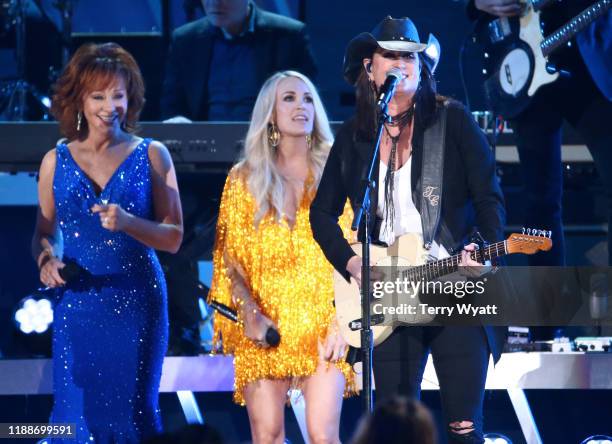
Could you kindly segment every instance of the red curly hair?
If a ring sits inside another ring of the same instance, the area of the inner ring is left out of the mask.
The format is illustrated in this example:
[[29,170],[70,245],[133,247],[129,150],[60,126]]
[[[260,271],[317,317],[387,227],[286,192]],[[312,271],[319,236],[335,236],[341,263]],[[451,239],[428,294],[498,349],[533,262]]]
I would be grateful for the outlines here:
[[120,46],[114,43],[95,44],[89,43],[81,46],[75,53],[66,66],[62,74],[53,87],[54,94],[52,99],[51,112],[59,123],[61,133],[70,140],[83,139],[87,136],[88,130],[87,121],[83,119],[79,131],[77,131],[77,123],[78,113],[82,110],[84,97],[89,92],[105,89],[109,86],[120,76],[124,79],[126,87],[128,100],[127,113],[121,125],[123,130],[132,133],[136,131],[138,119],[145,102],[144,95],[144,82],[139,67],[132,55]]

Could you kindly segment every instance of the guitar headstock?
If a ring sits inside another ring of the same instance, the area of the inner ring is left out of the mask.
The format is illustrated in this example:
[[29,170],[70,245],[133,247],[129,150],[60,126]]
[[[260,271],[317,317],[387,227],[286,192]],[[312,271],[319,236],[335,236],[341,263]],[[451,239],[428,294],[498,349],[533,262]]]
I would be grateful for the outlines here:
[[506,249],[508,254],[517,253],[521,253],[530,255],[540,251],[547,251],[552,248],[551,231],[534,229],[527,229],[523,228],[522,233],[514,233],[509,236],[506,241]]

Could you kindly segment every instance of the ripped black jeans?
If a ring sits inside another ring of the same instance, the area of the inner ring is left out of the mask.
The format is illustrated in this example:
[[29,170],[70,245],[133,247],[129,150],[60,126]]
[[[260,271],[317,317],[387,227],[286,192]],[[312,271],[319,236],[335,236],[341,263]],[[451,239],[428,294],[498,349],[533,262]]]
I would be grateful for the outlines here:
[[373,368],[376,388],[375,399],[378,404],[393,395],[399,394],[416,398],[420,398],[420,386],[428,354],[431,352],[440,387],[440,392],[449,443],[483,443],[483,406],[484,390],[489,359],[489,349],[485,332],[482,327],[456,327],[398,327],[389,338],[374,349],[373,360]]

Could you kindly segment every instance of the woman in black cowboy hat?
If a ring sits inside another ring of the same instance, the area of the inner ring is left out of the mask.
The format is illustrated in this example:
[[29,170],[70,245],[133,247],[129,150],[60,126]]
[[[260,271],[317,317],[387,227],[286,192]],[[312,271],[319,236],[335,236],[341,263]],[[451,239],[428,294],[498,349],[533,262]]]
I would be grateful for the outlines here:
[[[462,265],[480,265],[470,259],[467,252],[473,250],[473,244],[462,247],[475,227],[489,243],[502,239],[505,214],[502,194],[495,176],[494,159],[484,136],[463,106],[436,94],[433,74],[439,55],[437,41],[431,35],[429,44],[421,43],[415,26],[409,18],[395,19],[387,16],[372,32],[359,34],[348,45],[344,61],[344,78],[356,88],[356,115],[341,126],[330,154],[310,214],[313,234],[328,259],[340,273],[359,282],[361,275],[361,258],[355,254],[344,238],[337,222],[348,196],[355,211],[361,203],[363,189],[363,175],[372,153],[377,124],[377,96],[389,72],[394,69],[400,73],[395,93],[388,105],[389,122],[385,124],[374,175],[376,186],[372,194],[371,211],[375,221],[371,234],[373,241],[391,245],[397,237],[409,233],[429,237],[426,253],[429,258],[441,258],[456,250],[462,251]],[[373,360],[377,402],[397,393],[418,397],[427,354],[431,352],[439,381],[443,407],[448,423],[448,434],[451,442],[482,442],[482,407],[486,376],[490,352],[498,359],[504,334],[489,327],[400,327],[384,342],[374,349]],[[428,135],[436,126],[443,141],[436,145]],[[440,202],[439,223],[429,217]],[[438,184],[439,188],[421,186],[423,182]],[[361,227],[359,237],[364,238]]]

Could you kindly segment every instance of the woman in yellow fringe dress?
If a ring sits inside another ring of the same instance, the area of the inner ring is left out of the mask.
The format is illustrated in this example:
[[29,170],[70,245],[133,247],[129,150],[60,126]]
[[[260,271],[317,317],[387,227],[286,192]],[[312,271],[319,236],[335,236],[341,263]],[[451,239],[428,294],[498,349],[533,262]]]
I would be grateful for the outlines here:
[[[347,345],[338,332],[333,304],[332,268],[313,238],[309,222],[309,207],[314,197],[333,138],[322,103],[313,85],[305,76],[293,71],[285,71],[274,75],[266,81],[259,93],[246,139],[244,158],[230,171],[222,196],[214,252],[214,274],[209,299],[226,304],[237,310],[240,321],[236,324],[219,316],[214,320],[217,339],[221,335],[224,353],[234,354],[235,378],[234,401],[247,406],[253,443],[282,443],[284,439],[284,409],[289,388],[301,388],[306,404],[306,423],[311,443],[339,443],[339,423],[343,394],[348,395],[354,391],[352,368],[344,361]],[[265,341],[265,332],[271,326],[278,330],[282,339],[277,347],[270,347]],[[352,216],[349,205],[340,222],[346,234]]]

